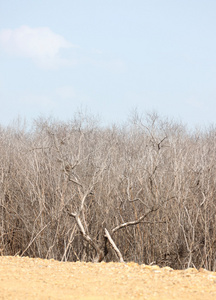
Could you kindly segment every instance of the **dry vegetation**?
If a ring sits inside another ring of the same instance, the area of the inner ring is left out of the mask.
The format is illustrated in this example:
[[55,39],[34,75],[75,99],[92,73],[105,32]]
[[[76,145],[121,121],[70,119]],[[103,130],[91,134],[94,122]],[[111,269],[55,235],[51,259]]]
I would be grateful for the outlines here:
[[204,268],[210,270],[215,270],[216,240],[216,173],[215,166],[216,144],[216,128],[210,128],[204,132],[199,130],[189,133],[183,125],[160,119],[155,113],[141,118],[135,114],[125,126],[102,127],[93,118],[78,114],[71,121],[66,123],[44,119],[38,119],[31,130],[26,130],[24,126],[0,127],[0,247],[2,255],[14,255],[45,258],[51,258],[62,261],[132,261],[148,264],[167,265],[176,269],[184,269],[188,267]]

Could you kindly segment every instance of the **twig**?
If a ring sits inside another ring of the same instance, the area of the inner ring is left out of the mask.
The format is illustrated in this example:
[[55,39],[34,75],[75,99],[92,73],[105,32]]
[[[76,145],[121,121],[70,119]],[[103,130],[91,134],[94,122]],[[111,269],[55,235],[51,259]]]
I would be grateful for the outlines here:
[[30,241],[30,242],[23,252],[22,251],[21,258],[24,254],[29,248],[35,240],[40,234],[51,222],[51,221],[47,223],[36,235],[33,240]]

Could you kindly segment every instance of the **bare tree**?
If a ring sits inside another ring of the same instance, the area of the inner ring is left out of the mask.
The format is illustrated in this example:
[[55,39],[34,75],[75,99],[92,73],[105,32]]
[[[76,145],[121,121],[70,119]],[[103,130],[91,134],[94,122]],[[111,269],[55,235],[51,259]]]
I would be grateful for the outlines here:
[[167,265],[176,268],[185,268],[190,266],[203,267],[214,271],[216,267],[216,246],[215,211],[216,182],[215,175],[216,129],[212,127],[205,131],[196,130],[189,132],[184,125],[159,117],[156,113],[139,116],[136,112],[126,125],[118,126],[114,125],[105,127],[100,126],[95,118],[79,113],[71,120],[67,122],[39,118],[34,123],[32,129],[26,129],[24,124],[18,122],[8,128],[0,127],[0,247],[2,255],[27,255],[32,257],[53,258],[60,260],[111,261],[132,261],[149,264],[154,262],[162,266]]

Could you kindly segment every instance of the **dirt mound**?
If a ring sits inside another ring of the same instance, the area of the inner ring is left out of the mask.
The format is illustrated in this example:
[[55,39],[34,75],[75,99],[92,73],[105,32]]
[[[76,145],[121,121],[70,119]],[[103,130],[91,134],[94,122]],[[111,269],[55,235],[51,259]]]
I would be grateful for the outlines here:
[[189,269],[182,271],[177,271],[168,267],[162,268],[155,266],[139,265],[135,263],[102,263],[98,264],[78,262],[74,263],[70,262],[60,262],[52,260],[33,259],[26,257],[2,257],[0,259],[0,299],[103,299],[158,299],[162,300],[167,299],[198,299],[207,300],[216,299],[216,273],[203,270]]

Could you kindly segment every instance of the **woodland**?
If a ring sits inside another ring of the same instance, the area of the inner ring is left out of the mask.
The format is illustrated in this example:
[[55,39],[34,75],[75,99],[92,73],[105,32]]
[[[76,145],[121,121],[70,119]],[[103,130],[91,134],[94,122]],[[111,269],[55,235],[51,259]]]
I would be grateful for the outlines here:
[[24,122],[18,121],[9,126],[0,126],[0,255],[37,257],[62,261],[108,262],[113,261],[127,262],[132,261],[142,264],[156,264],[160,266],[169,266],[175,269],[184,269],[189,267],[202,268],[215,271],[216,265],[216,127],[210,126],[206,129],[197,129],[189,130],[184,124],[160,117],[155,113],[140,115],[134,112],[123,125],[102,125],[98,118],[81,113],[75,113],[71,120],[64,122],[50,118],[39,118],[33,121],[30,129]]

